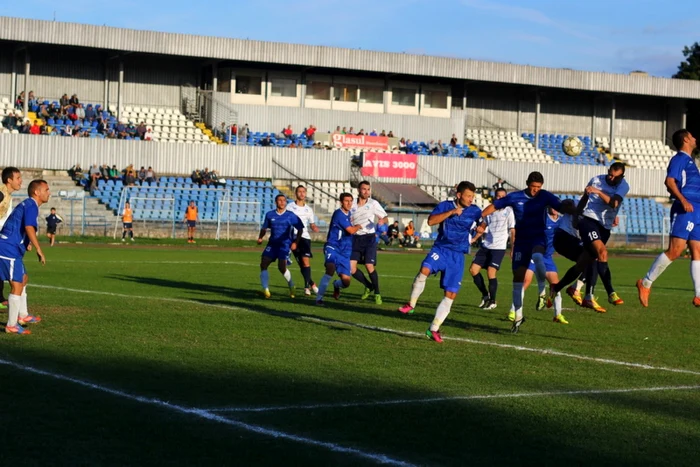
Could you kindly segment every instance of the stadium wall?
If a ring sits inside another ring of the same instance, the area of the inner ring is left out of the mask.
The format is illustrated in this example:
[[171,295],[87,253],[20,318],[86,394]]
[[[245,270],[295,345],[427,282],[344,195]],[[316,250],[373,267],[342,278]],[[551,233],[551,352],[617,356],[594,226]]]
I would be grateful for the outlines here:
[[11,75],[13,51],[8,47],[0,47],[0,96],[8,97],[12,103],[13,101],[13,96],[11,96]]
[[[77,162],[86,170],[93,164],[107,164],[123,168],[132,163],[137,167],[152,166],[157,173],[188,174],[195,168],[208,168],[217,170],[223,177],[323,180],[347,181],[351,179],[350,153],[343,151],[292,149],[174,143],[150,143],[130,141],[31,136],[14,134],[0,134],[0,165],[47,169],[66,170]],[[557,192],[581,192],[591,178],[604,172],[601,167],[551,164],[529,164],[496,160],[468,159],[420,156],[418,183],[452,185],[466,179],[472,181],[478,186],[490,186],[499,177],[522,189],[528,173],[535,170],[542,172],[545,178],[545,189]],[[667,193],[663,185],[665,170],[644,170],[631,168],[625,174],[631,188],[630,195],[666,197]]]

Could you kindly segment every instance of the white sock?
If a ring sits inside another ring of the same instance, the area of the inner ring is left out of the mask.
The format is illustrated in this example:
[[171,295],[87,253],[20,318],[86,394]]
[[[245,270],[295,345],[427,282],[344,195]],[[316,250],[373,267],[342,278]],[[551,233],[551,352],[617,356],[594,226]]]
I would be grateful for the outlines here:
[[553,301],[554,305],[554,317],[561,315],[562,307],[562,298],[561,293],[557,293]]
[[262,270],[260,274],[260,278],[261,284],[263,289],[268,289],[269,285],[269,275],[268,270]]
[[431,324],[430,329],[432,331],[437,332],[444,321],[449,314],[452,306],[453,300],[446,297],[445,296],[438,306],[436,312],[435,316]]
[[284,279],[286,280],[290,288],[294,286],[291,273],[288,268],[283,274]]
[[21,296],[12,294],[8,295],[8,317],[7,326],[9,327],[16,326],[21,306]]
[[693,282],[695,290],[695,296],[700,298],[700,261],[694,259],[691,263],[691,275]]
[[423,292],[426,284],[427,276],[426,276],[419,272],[415,278],[413,283],[409,302],[410,306],[415,308],[418,299]]
[[516,315],[516,322],[522,319],[523,286],[523,282],[513,282],[513,290],[512,294],[513,298],[513,307],[515,311]]
[[532,260],[535,265],[535,275],[538,282],[538,286],[542,283],[542,290],[544,290],[546,279],[546,267],[544,263],[544,258],[542,253],[534,253],[532,256]]
[[581,290],[584,286],[585,284],[586,283],[580,280],[578,278],[575,285],[575,289],[580,293]]
[[19,316],[20,318],[24,318],[28,316],[27,297],[26,290],[26,286],[20,297],[20,303]]
[[330,282],[332,278],[332,277],[326,274],[324,274],[321,279],[319,284],[318,285],[318,291],[316,300],[322,300],[323,297]]
[[646,288],[650,288],[652,284],[664,271],[672,262],[665,253],[661,253],[655,260],[646,275],[643,279],[643,286]]

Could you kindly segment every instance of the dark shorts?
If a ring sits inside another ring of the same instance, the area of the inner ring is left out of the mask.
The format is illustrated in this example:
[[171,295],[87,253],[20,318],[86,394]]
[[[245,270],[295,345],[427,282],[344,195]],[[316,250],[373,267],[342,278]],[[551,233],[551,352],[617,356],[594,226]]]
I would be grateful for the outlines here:
[[123,229],[132,229],[132,225],[134,225],[130,222],[124,222],[123,225]]
[[582,216],[579,221],[578,228],[584,247],[588,249],[593,242],[599,240],[606,244],[609,239],[611,231],[605,228],[598,222],[590,218]]
[[296,250],[293,251],[293,253],[298,262],[300,263],[300,258],[305,257],[310,258],[314,257],[311,251],[311,240],[309,239],[301,238],[297,246]]
[[352,243],[352,251],[350,259],[352,261],[356,261],[360,264],[376,264],[377,256],[377,246],[376,239],[374,234],[369,234],[367,235],[354,235]]
[[47,234],[55,234],[57,229],[57,227],[55,226],[51,227],[47,227]]
[[518,240],[517,233],[513,249],[512,270],[515,271],[522,267],[528,268],[532,257],[533,249],[540,247],[544,250],[546,247],[546,238],[543,233],[542,235],[533,236],[531,235],[527,236],[523,235]]
[[583,245],[580,239],[575,237],[567,232],[560,229],[558,229],[555,233],[553,240],[553,246],[556,252],[571,261],[576,262],[583,252]]
[[497,270],[499,270],[505,255],[505,250],[494,250],[483,247],[481,247],[477,252],[473,259],[472,264],[476,264],[482,268],[487,267],[491,267]]
[[197,223],[194,221],[188,220],[187,222],[187,226],[190,228],[195,228]]

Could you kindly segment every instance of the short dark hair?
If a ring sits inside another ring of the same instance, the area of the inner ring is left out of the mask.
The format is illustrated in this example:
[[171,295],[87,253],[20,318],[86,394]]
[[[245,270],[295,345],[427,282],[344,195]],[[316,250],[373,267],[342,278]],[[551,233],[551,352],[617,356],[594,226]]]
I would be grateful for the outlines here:
[[456,192],[458,193],[462,193],[466,190],[473,191],[471,192],[476,192],[476,188],[474,184],[468,181],[462,181],[457,185]]
[[626,165],[622,162],[614,162],[609,168],[609,170],[622,170],[622,174],[624,175],[626,169]]
[[56,208],[55,207],[51,207],[50,210],[55,210]]
[[295,189],[295,194],[297,193],[299,189],[303,188],[305,189],[307,188],[303,185],[298,185]]
[[544,178],[542,174],[539,172],[535,171],[530,173],[526,181],[527,186],[528,185],[532,183],[539,183],[544,184]]
[[502,188],[499,188],[495,190],[495,194],[500,193],[498,192],[503,192],[507,194],[507,190],[506,189],[501,187]]
[[285,198],[286,200],[286,196],[284,194],[280,193],[275,197],[275,202],[281,197]]
[[680,148],[683,146],[685,138],[691,134],[687,129],[679,129],[673,133],[672,138],[672,142],[675,148],[680,151]]
[[41,179],[35,179],[29,184],[28,189],[28,194],[30,197],[34,195],[39,187],[43,184],[49,185],[48,184],[45,180]]
[[342,203],[344,199],[348,197],[352,198],[353,196],[352,194],[345,192],[344,192],[339,195],[339,201]]
[[358,185],[358,189],[362,187],[364,185],[370,186],[370,182],[366,180],[362,180]]
[[21,173],[21,172],[18,168],[14,167],[7,167],[2,170],[1,178],[2,176],[2,182],[6,184],[9,180],[13,178],[15,173]]

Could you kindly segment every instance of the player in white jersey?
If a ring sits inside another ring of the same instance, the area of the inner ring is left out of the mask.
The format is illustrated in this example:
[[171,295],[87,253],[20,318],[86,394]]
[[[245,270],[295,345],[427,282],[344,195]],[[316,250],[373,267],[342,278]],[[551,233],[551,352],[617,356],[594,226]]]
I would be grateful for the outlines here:
[[[304,225],[304,229],[301,239],[293,253],[300,267],[301,273],[304,279],[304,294],[310,297],[312,289],[314,294],[318,293],[318,289],[311,276],[310,260],[313,256],[311,249],[311,238],[308,230],[319,233],[319,229],[315,223],[315,217],[313,209],[306,204],[306,199],[307,189],[302,185],[298,185],[295,190],[296,201],[292,203],[288,203],[286,209],[297,215],[301,220]],[[292,233],[296,236],[296,230]]]
[[[354,278],[366,287],[360,299],[367,299],[370,294],[374,292],[375,304],[382,304],[379,286],[378,275],[375,268],[377,259],[377,244],[375,234],[377,225],[387,221],[387,214],[378,201],[371,198],[371,189],[369,181],[361,181],[358,187],[358,196],[353,202],[351,213],[352,225],[359,225],[363,227],[353,235],[351,262],[351,273]],[[370,278],[369,282],[365,276],[357,267],[358,263],[364,264]]]
[[[485,229],[483,242],[481,247],[475,255],[469,270],[476,285],[482,295],[482,300],[479,307],[485,309],[496,309],[496,296],[498,285],[497,275],[504,257],[509,237],[511,246],[514,242],[515,226],[515,218],[511,207],[506,207],[497,211],[483,219],[481,226]],[[507,193],[505,189],[500,188],[495,191],[495,200],[505,197]],[[480,270],[486,266],[489,284],[487,290]],[[478,234],[471,241],[475,242],[482,234]]]
[[[22,185],[22,175],[20,169],[13,167],[7,167],[2,170],[0,189],[0,231],[12,212],[12,193],[21,189]],[[7,309],[7,302],[4,296],[4,283],[0,282],[0,309]]]

